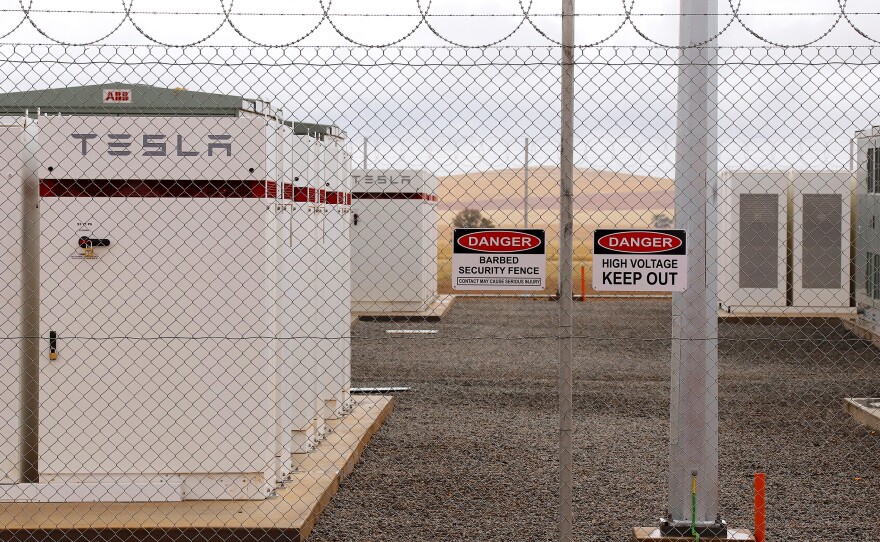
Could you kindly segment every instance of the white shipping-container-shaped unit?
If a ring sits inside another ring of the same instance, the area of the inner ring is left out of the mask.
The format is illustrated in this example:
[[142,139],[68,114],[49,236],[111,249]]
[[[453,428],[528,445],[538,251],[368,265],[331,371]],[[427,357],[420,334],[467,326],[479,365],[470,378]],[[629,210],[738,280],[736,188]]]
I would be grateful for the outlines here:
[[0,246],[0,330],[0,384],[0,484],[19,482],[20,454],[20,393],[21,323],[22,253],[22,202],[25,174],[22,149],[26,135],[33,135],[33,130],[24,131],[25,118],[20,118],[15,125],[0,126],[0,209],[0,220],[4,233]]
[[337,413],[347,412],[352,407],[351,388],[351,245],[351,212],[352,200],[351,157],[340,139],[332,139],[330,146],[334,157],[332,175],[333,196],[328,193],[328,201],[331,205],[333,212],[335,234],[332,240],[332,252],[337,263],[332,270],[334,278],[330,289],[334,293],[335,323],[336,327],[334,335],[340,353],[338,370],[335,374],[335,387]]
[[57,359],[49,360],[49,342],[41,346],[39,464],[41,484],[107,484],[123,488],[120,498],[143,500],[160,493],[170,499],[259,499],[271,494],[280,470],[278,456],[284,450],[279,425],[293,426],[279,417],[279,348],[276,342],[278,248],[274,186],[278,160],[273,152],[277,123],[261,118],[135,117],[52,117],[40,118],[41,266],[41,337],[57,334]]
[[850,210],[852,191],[852,174],[847,171],[825,171],[791,170],[790,175],[790,194],[789,211],[791,215],[793,252],[792,265],[792,307],[807,307],[817,311],[846,308],[850,307]]
[[277,182],[274,210],[274,256],[275,343],[275,415],[276,419],[275,476],[278,481],[287,479],[292,469],[291,458],[292,449],[293,415],[294,389],[296,385],[297,361],[291,356],[286,355],[284,343],[295,332],[291,315],[292,309],[288,301],[295,287],[295,280],[291,273],[290,263],[294,257],[290,235],[291,207],[289,201],[284,196],[290,181],[292,151],[290,147],[292,131],[287,125],[272,122],[266,128],[273,131],[267,142],[267,167],[271,168],[266,177]]
[[292,322],[291,328],[295,332],[283,344],[285,355],[297,360],[297,376],[293,391],[292,411],[293,423],[292,454],[303,454],[311,450],[324,431],[323,422],[317,418],[318,408],[318,379],[322,371],[320,366],[323,359],[316,349],[320,320],[321,289],[318,283],[320,246],[323,233],[323,218],[319,211],[318,187],[321,182],[318,147],[319,142],[314,136],[292,135],[292,142],[290,194],[285,191],[285,200],[290,206],[290,219],[287,238],[291,246],[292,258],[289,262],[289,272],[284,272],[288,279],[282,293],[282,297],[290,308],[289,317]]
[[437,297],[437,179],[432,173],[419,170],[374,169],[370,170],[355,170],[352,174],[353,183],[352,224],[352,310],[357,313],[361,312],[389,314],[427,310]]
[[859,324],[880,335],[880,223],[880,156],[880,127],[874,127],[856,133],[857,157],[854,226],[856,241],[855,274],[855,289]]
[[786,304],[787,198],[788,174],[784,171],[724,171],[720,174],[718,200],[718,268],[719,302],[724,310],[785,308]]
[[351,347],[350,338],[351,308],[351,272],[349,228],[351,195],[350,183],[351,173],[350,158],[340,141],[334,138],[325,138],[317,148],[321,157],[323,186],[320,195],[323,224],[323,229],[318,281],[326,293],[325,299],[319,300],[321,325],[321,332],[316,348],[324,360],[322,373],[319,378],[320,416],[325,419],[339,418],[349,404]]

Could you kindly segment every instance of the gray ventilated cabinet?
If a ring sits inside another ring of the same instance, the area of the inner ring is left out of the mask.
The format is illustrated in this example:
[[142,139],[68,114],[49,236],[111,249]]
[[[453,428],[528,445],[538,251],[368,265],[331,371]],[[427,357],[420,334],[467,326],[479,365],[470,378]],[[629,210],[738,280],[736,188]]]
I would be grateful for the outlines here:
[[850,307],[850,227],[852,183],[852,174],[847,171],[803,171],[791,170],[790,175],[790,197],[789,206],[792,242],[792,306],[808,308],[817,311],[836,310]]
[[720,174],[717,230],[719,299],[722,308],[733,312],[740,310],[782,308],[786,307],[786,204],[788,177],[784,171],[724,171]]
[[880,126],[856,133],[857,151],[854,228],[856,242],[855,269],[855,290],[859,323],[880,334],[880,225],[878,221],[880,217]]

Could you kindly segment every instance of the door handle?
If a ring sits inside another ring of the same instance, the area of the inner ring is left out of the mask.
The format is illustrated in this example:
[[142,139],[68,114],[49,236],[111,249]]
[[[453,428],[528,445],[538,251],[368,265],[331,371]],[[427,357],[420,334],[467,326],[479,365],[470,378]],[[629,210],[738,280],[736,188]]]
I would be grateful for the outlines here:
[[80,247],[84,248],[89,247],[107,247],[111,244],[109,239],[92,238],[83,236],[79,238],[78,242]]

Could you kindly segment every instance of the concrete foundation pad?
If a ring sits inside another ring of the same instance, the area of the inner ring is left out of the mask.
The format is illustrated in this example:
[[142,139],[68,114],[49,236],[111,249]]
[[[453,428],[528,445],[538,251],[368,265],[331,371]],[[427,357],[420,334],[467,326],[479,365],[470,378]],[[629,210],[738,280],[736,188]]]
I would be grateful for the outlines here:
[[854,318],[856,314],[856,309],[846,307],[822,309],[802,307],[731,307],[717,311],[719,320],[731,322],[756,323],[772,323],[795,322],[811,320],[844,319]]
[[880,431],[880,398],[846,398],[844,401],[844,408],[853,418],[857,422],[875,431]]
[[854,334],[860,338],[871,342],[875,348],[880,349],[880,336],[861,324],[854,318],[841,318],[842,324]]
[[[632,542],[684,542],[696,540],[694,537],[663,536],[660,532],[659,527],[636,527],[633,529]],[[750,531],[743,529],[728,529],[728,536],[724,538],[710,537],[701,536],[699,540],[708,542],[713,541],[717,542],[726,541],[747,541],[754,542],[754,538]]]
[[277,497],[252,501],[191,501],[156,503],[4,503],[0,510],[0,541],[38,542],[63,540],[69,542],[115,541],[120,542],[149,540],[153,542],[186,540],[192,542],[219,540],[226,542],[251,542],[304,541],[311,532],[319,516],[339,487],[342,480],[353,470],[369,440],[378,430],[393,408],[393,398],[386,396],[360,396],[351,414],[327,424],[333,430],[302,462],[301,466],[277,492]]
[[421,311],[395,311],[391,309],[374,311],[360,312],[353,312],[353,314],[363,321],[389,322],[387,321],[406,322],[419,321],[428,322],[435,322],[440,320],[446,313],[455,301],[455,296],[451,294],[437,296],[432,304],[427,308]]

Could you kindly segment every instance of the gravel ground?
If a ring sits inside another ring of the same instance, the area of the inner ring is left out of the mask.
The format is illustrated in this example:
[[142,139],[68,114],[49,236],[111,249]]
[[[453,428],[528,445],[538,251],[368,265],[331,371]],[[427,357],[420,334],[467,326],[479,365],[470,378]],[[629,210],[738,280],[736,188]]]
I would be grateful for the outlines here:
[[[363,454],[363,459],[322,516],[310,541],[555,540],[557,477],[556,304],[544,300],[460,300],[440,323],[404,324],[360,321],[353,328],[354,385],[406,385],[414,390],[397,395],[397,408]],[[880,355],[834,322],[827,323],[721,324],[721,509],[730,526],[752,528],[752,477],[755,470],[768,473],[768,540],[880,540],[880,437],[853,423],[840,406],[844,396],[880,395]],[[628,540],[633,526],[655,524],[664,510],[668,404],[670,303],[661,299],[576,303],[576,347],[575,370],[575,531],[577,540]],[[437,335],[387,335],[386,329],[438,329]]]

